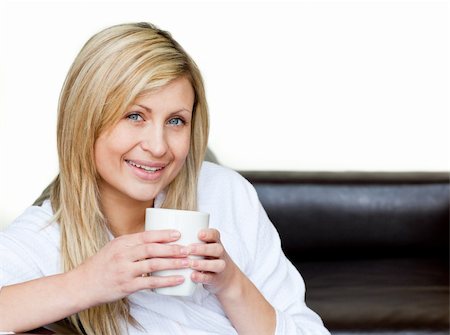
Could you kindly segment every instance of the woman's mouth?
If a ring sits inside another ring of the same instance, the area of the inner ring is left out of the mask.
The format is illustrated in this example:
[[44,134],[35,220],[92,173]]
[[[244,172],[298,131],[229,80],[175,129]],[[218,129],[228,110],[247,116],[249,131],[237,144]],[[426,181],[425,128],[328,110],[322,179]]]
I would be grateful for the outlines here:
[[139,164],[136,162],[129,160],[125,160],[128,164],[134,167],[142,170],[148,173],[155,173],[158,171],[162,170],[164,167],[164,165],[159,163],[152,166],[150,165]]

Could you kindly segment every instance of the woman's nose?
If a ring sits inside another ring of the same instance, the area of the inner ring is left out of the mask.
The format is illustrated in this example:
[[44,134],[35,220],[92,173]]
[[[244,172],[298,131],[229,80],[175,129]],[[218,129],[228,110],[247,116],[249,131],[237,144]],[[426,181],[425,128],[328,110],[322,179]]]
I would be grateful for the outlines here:
[[155,157],[160,157],[164,156],[168,149],[167,141],[166,140],[164,130],[162,127],[152,127],[152,129],[147,129],[141,141],[141,145],[142,149],[151,153]]

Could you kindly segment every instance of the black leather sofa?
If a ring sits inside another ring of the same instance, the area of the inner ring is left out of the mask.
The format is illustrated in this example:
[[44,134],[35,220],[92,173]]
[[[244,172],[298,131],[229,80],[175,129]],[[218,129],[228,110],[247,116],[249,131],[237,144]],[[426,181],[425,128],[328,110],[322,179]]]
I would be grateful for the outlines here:
[[449,173],[353,173],[259,172],[241,171],[242,175],[254,185],[267,212],[280,234],[285,253],[301,273],[306,283],[306,303],[321,316],[325,324],[333,334],[449,334]]

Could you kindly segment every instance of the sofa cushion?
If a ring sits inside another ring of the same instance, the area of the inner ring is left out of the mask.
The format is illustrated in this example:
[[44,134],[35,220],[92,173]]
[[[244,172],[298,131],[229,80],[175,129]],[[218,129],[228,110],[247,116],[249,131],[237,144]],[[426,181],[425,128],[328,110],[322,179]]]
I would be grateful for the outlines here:
[[303,276],[307,287],[306,298],[307,304],[320,315],[330,329],[389,330],[420,329],[425,330],[448,329],[449,313],[448,263],[426,258],[403,258],[401,259],[380,259],[320,262],[300,262],[294,263]]

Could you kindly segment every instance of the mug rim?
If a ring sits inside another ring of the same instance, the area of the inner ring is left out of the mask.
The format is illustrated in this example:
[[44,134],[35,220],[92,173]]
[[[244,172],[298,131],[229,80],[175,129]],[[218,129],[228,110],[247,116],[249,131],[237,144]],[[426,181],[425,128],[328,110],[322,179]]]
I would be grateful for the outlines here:
[[185,213],[185,214],[204,215],[210,215],[209,213],[200,211],[186,210],[179,209],[165,208],[157,208],[151,207],[153,208],[146,208],[146,212],[159,212],[157,211],[164,212],[169,212],[181,214]]

